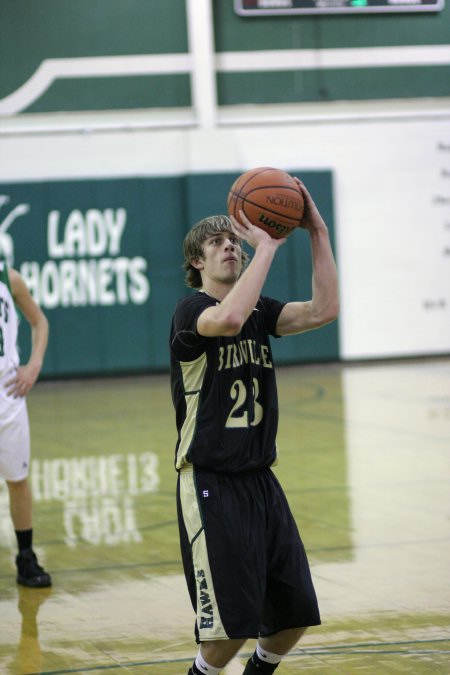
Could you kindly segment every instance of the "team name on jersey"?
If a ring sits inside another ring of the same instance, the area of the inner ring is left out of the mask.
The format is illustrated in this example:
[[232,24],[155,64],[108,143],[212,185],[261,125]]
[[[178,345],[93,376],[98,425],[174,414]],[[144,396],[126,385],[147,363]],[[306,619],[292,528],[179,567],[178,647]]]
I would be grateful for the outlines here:
[[204,570],[198,570],[196,574],[198,587],[198,597],[200,605],[200,617],[199,628],[201,629],[214,627],[214,613],[208,589],[208,587]]
[[251,363],[267,368],[274,368],[269,357],[269,345],[257,344],[255,340],[251,339],[246,339],[235,343],[228,344],[219,348],[219,356],[218,371],[239,367],[244,363],[246,364]]
[[4,319],[5,323],[8,323],[9,313],[9,304],[7,300],[3,298],[0,297],[0,318]]

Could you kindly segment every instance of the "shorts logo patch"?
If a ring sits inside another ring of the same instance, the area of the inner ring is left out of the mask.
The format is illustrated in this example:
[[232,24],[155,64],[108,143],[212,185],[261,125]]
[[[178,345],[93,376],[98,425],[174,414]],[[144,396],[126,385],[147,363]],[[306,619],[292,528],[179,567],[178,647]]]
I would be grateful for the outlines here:
[[210,497],[209,496],[209,490],[205,489],[207,490],[203,490],[202,494],[204,498]]
[[214,627],[213,607],[211,602],[206,577],[204,570],[198,570],[196,574],[198,590],[198,598],[200,606],[200,616],[199,629],[203,629],[207,628],[210,629]]

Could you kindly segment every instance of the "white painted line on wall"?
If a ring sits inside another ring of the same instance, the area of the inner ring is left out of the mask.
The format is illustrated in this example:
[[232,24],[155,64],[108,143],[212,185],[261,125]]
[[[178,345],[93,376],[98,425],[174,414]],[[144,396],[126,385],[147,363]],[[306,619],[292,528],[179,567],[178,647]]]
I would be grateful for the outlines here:
[[42,62],[30,79],[14,92],[8,96],[0,100],[0,114],[8,115],[17,113],[25,109],[45,93],[56,80],[61,79],[87,78],[94,77],[121,77],[142,75],[180,74],[192,72],[192,60],[189,54],[170,54],[165,55],[128,56],[112,57],[91,57],[56,59],[47,59]]
[[[432,45],[425,46],[387,47],[344,49],[304,50],[282,50],[235,52],[226,52],[215,55],[216,72],[243,72],[288,70],[363,68],[380,67],[450,65],[450,45]],[[25,109],[45,93],[56,80],[61,79],[99,77],[107,77],[193,73],[193,60],[191,54],[169,54],[163,55],[123,56],[107,57],[88,57],[44,60],[29,80],[10,95],[0,100],[0,115],[13,115]]]
[[216,122],[217,108],[217,89],[215,79],[213,22],[211,14],[211,6],[209,0],[188,0],[186,7],[187,11],[189,49],[192,56],[193,64],[191,80],[191,99],[199,124],[203,128],[213,128]]
[[241,52],[226,52],[216,55],[216,65],[218,71],[227,72],[250,72],[257,71],[356,68],[405,66],[450,65],[450,45],[434,45],[427,46],[386,47],[313,50],[315,49],[280,50]]

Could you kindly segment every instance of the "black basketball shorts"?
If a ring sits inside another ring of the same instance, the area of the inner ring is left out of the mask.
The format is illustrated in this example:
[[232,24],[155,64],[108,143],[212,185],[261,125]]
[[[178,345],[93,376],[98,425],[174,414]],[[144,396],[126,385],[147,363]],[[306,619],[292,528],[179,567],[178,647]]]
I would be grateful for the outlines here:
[[321,624],[317,600],[305,551],[295,522],[280,484],[269,468],[237,474],[224,474],[190,466],[180,471],[178,478],[177,501],[182,559],[190,597],[196,616],[195,630],[197,642],[231,638],[254,638],[271,635],[285,629],[311,626]]

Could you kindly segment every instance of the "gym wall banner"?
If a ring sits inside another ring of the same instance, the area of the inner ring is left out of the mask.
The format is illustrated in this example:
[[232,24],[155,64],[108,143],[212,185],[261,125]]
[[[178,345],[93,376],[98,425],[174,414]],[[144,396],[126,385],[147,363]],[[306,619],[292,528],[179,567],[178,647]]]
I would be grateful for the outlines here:
[[[227,190],[238,174],[227,173],[163,177],[42,182],[0,185],[0,251],[21,274],[35,299],[49,318],[50,338],[42,375],[52,377],[166,370],[169,365],[168,337],[172,313],[178,299],[191,291],[185,288],[182,267],[182,240],[192,224],[206,215],[225,212]],[[299,230],[282,249],[271,272],[265,292],[281,299],[300,299],[310,294],[311,272],[308,236]],[[312,339],[307,334],[297,343],[299,335],[287,341],[277,340],[274,346],[282,363],[338,358],[337,327],[327,327]],[[331,173],[325,171],[308,173],[308,183],[320,197],[330,223],[332,219]],[[22,320],[19,339],[22,362],[28,358],[30,342],[28,324]]]

